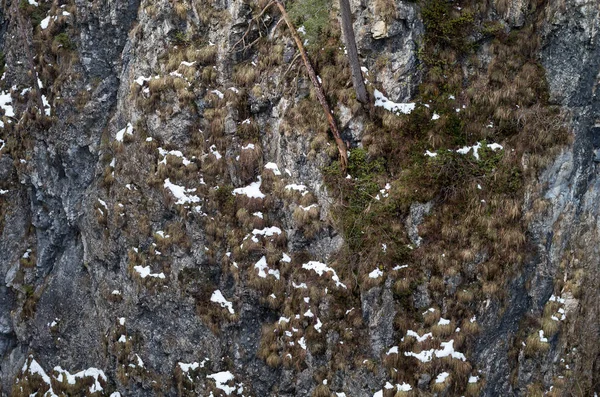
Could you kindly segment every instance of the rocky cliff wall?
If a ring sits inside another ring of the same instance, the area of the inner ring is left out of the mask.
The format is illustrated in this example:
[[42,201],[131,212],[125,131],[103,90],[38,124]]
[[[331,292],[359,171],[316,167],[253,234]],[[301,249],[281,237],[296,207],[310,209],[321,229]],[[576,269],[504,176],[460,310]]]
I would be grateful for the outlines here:
[[[354,27],[370,93],[377,108],[364,108],[354,100],[335,3],[317,43],[305,42],[351,151],[348,175],[338,175],[337,151],[293,43],[275,10],[260,14],[266,3],[236,1],[36,1],[2,2],[0,40],[5,62],[0,98],[4,113],[0,138],[0,267],[4,282],[0,290],[0,378],[3,395],[276,395],[280,396],[505,395],[589,395],[598,391],[599,339],[596,182],[598,140],[599,8],[594,1],[401,2],[353,2]],[[387,111],[396,104],[415,108],[411,114]]]

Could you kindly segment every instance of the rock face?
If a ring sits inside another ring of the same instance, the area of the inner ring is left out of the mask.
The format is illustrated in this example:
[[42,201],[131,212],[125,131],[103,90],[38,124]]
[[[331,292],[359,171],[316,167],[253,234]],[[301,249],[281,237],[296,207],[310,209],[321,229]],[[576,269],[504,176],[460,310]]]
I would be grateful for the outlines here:
[[[280,27],[278,14],[244,1],[103,0],[83,1],[5,1],[0,10],[0,46],[3,56],[0,103],[4,113],[0,127],[0,308],[0,391],[2,395],[87,395],[128,396],[167,395],[385,396],[417,390],[425,395],[529,395],[553,390],[567,394],[576,378],[582,395],[600,392],[600,264],[598,260],[600,183],[595,156],[600,147],[600,101],[596,93],[600,80],[600,10],[596,1],[560,2],[496,1],[490,10],[473,14],[499,25],[506,36],[534,23],[540,67],[545,68],[550,104],[561,107],[572,139],[523,189],[523,207],[518,212],[527,228],[527,244],[520,245],[522,266],[506,273],[502,299],[491,294],[468,298],[476,278],[487,269],[488,251],[464,252],[460,272],[433,265],[412,279],[407,275],[420,269],[408,257],[433,262],[426,252],[434,245],[430,224],[439,222],[439,234],[450,234],[457,221],[434,211],[445,203],[442,194],[429,200],[390,204],[389,216],[399,217],[402,227],[374,244],[378,253],[354,258],[352,236],[373,233],[360,227],[370,208],[402,188],[402,169],[387,180],[363,177],[357,165],[333,184],[327,183],[337,151],[288,32]],[[359,55],[371,90],[381,89],[389,102],[409,102],[419,94],[419,83],[451,78],[426,73],[421,55],[430,33],[422,12],[426,4],[449,4],[433,1],[353,1]],[[402,131],[395,139],[417,139],[406,122],[394,124],[388,111],[375,124],[353,100],[341,41],[332,32],[322,49],[306,44],[318,70],[349,145],[370,150],[368,137],[378,127],[391,125]],[[350,231],[339,210],[355,196],[338,198],[346,183],[356,183],[362,195],[378,183],[366,210],[357,212]],[[478,66],[484,69],[496,50],[489,36],[472,34]],[[423,113],[438,103],[422,99]],[[468,302],[469,310],[457,309],[456,300]],[[479,10],[466,1],[465,10]],[[389,268],[381,262],[391,255]],[[466,65],[465,76],[475,75]]]

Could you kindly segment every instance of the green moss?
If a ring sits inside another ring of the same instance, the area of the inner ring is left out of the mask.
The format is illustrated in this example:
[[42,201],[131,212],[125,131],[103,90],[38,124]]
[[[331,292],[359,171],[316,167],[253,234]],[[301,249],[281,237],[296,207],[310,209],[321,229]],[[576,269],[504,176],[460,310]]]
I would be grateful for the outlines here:
[[23,16],[29,19],[31,24],[33,28],[39,26],[40,22],[45,18],[50,8],[49,4],[44,2],[40,2],[37,6],[32,5],[26,0],[20,0],[19,5],[20,10]]
[[[465,51],[469,49],[472,43],[469,35],[474,27],[474,16],[472,12],[464,11],[457,12],[453,4],[444,0],[430,0],[425,2],[422,11],[422,15],[426,31],[425,39],[426,45],[435,46],[443,45],[461,51]],[[437,47],[431,50],[438,51]]]
[[182,31],[177,30],[173,35],[173,39],[176,44],[181,45],[186,45],[190,43],[190,39],[186,33]]
[[309,46],[318,45],[322,38],[322,35],[330,23],[330,10],[332,5],[330,0],[295,0],[288,8],[288,13],[297,27],[305,26],[306,35],[300,34],[303,38],[307,40]]
[[339,165],[336,161],[329,167],[324,170],[327,180],[331,183],[341,179],[339,186],[342,200],[346,204],[337,211],[337,216],[346,239],[352,248],[358,249],[366,242],[365,237],[372,237],[369,233],[365,236],[365,232],[378,217],[380,212],[386,210],[382,208],[374,212],[366,210],[373,201],[381,188],[378,181],[385,171],[383,158],[371,158],[364,149],[356,148],[349,151],[348,175],[352,178],[341,178]]
[[57,48],[61,48],[65,50],[70,50],[74,49],[74,45],[66,32],[61,32],[54,37],[54,44]]

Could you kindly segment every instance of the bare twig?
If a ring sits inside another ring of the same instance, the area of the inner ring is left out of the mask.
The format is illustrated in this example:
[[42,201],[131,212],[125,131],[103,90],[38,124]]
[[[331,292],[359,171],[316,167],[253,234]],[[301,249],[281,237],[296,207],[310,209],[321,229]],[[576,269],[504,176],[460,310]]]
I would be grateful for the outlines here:
[[275,0],[273,0],[265,6],[261,12],[249,22],[248,27],[241,39],[237,41],[232,47],[233,51],[240,43],[243,43],[244,45],[243,49],[245,49],[252,46],[252,44],[250,45],[245,45],[245,38],[247,37],[251,30],[254,22],[258,24],[259,20],[270,7],[274,4],[275,4]]
[[297,53],[294,57],[290,63],[290,64],[286,71],[282,76],[282,81],[285,77],[290,71],[299,57],[300,57],[300,53]]

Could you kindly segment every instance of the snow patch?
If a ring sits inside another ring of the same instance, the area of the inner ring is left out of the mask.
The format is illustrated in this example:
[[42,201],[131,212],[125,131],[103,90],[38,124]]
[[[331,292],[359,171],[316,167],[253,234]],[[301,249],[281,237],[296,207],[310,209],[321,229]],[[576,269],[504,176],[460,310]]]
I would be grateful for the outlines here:
[[131,123],[128,123],[126,127],[119,131],[117,133],[115,137],[116,140],[120,142],[122,142],[125,134],[132,135],[133,135],[133,127]]
[[140,266],[136,266],[135,265],[134,270],[139,273],[140,277],[143,279],[147,277],[150,277],[164,279],[166,278],[164,274],[165,273],[151,273],[151,268],[148,266],[144,267]]
[[237,188],[233,190],[232,194],[237,195],[245,195],[250,198],[263,198],[267,196],[260,191],[260,187],[262,182],[261,177],[258,177],[256,182],[254,182],[247,186],[242,188]]
[[221,307],[226,308],[227,308],[231,315],[235,313],[234,311],[232,302],[226,300],[222,294],[220,290],[215,290],[217,291],[214,291],[210,299],[211,302],[218,303]]
[[444,383],[448,377],[449,375],[449,373],[447,372],[441,372],[436,378],[435,383]]
[[279,270],[274,270],[269,268],[265,256],[262,256],[257,263],[255,263],[254,267],[259,271],[258,276],[262,278],[266,278],[268,273],[269,274],[273,276],[278,280],[280,279],[280,274]]
[[390,100],[386,97],[379,90],[375,89],[374,94],[376,107],[382,107],[391,112],[398,114],[409,114],[415,109],[416,103],[396,103]]
[[191,189],[187,189],[183,186],[178,185],[171,183],[168,177],[164,182],[164,188],[170,190],[171,192],[178,200],[175,204],[180,205],[192,203],[197,203],[201,201],[200,197],[194,195],[190,195],[186,193],[192,193],[196,191],[196,188]]
[[332,279],[336,284],[337,287],[342,287],[346,289],[347,287],[342,283],[341,283],[337,274],[333,268],[329,267],[325,264],[320,262],[314,261],[310,261],[302,265],[302,268],[308,270],[312,270],[316,272],[320,277],[326,272],[332,273]]
[[369,278],[375,279],[379,278],[383,276],[383,271],[377,268],[378,269],[376,269],[369,273]]
[[278,168],[277,164],[272,162],[268,162],[264,167],[265,168],[271,170],[275,176],[280,176],[281,174],[280,170]]
[[226,395],[230,395],[234,390],[235,392],[235,387],[226,385],[235,378],[232,373],[228,371],[224,371],[216,373],[208,375],[207,374],[207,378],[214,380],[217,388],[222,390]]

